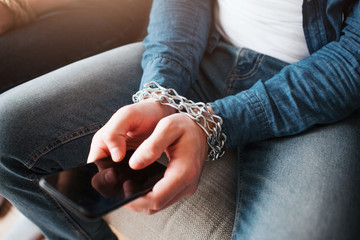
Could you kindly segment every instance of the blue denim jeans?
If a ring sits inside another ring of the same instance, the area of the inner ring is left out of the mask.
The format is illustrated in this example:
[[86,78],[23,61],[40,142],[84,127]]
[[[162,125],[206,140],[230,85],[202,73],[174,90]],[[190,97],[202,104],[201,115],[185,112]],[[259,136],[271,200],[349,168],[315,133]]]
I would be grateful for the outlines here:
[[[0,193],[12,202],[20,211],[37,224],[49,239],[116,239],[104,221],[86,221],[73,215],[38,187],[39,177],[59,170],[76,166],[86,160],[92,136],[112,115],[120,107],[130,103],[132,94],[138,90],[142,72],[140,63],[144,47],[139,42],[109,51],[67,66],[12,89],[0,95],[0,189]],[[359,144],[360,140],[359,113],[355,113],[350,118],[332,125],[317,127],[305,133],[291,137],[275,139],[239,146],[238,169],[238,200],[233,239],[349,239],[358,236],[357,224],[360,220],[360,161]],[[246,49],[239,49],[221,42],[211,54],[206,54],[201,64],[199,76],[187,94],[190,99],[208,102],[248,88],[259,79],[268,79],[288,64]]]
[[63,66],[79,60],[125,44],[141,40],[145,36],[149,13],[151,5],[151,0],[109,0],[105,1],[91,0],[78,0],[60,7],[52,11],[39,16],[34,22],[20,28],[15,29],[0,37],[0,93],[1,93],[17,85],[47,73]]

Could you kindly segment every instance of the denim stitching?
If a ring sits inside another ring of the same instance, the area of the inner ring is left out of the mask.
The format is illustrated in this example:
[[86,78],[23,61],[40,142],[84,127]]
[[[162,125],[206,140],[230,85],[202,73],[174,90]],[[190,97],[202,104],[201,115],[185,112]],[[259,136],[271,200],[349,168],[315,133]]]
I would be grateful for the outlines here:
[[[248,72],[244,74],[242,74],[236,75],[239,77],[235,80],[242,80],[250,78],[254,76],[259,70],[262,62],[265,56],[265,55],[262,54],[257,57],[257,58],[253,68]],[[233,70],[236,72],[240,72],[240,70],[236,68],[236,69]]]
[[[79,233],[86,239],[91,239],[90,237],[72,217],[66,212],[60,203],[46,192],[44,191],[40,188],[40,190],[42,193],[42,195],[46,197],[48,202],[50,203],[54,203],[55,201],[55,205],[51,205],[54,207],[56,211],[60,212],[65,219],[70,223],[68,226],[71,226],[75,231]],[[39,179],[36,174],[31,174],[28,178],[32,180],[32,181],[36,186],[37,189],[39,189],[38,187]]]
[[235,240],[234,232],[236,234],[237,226],[241,224],[239,224],[241,220],[241,203],[243,200],[243,196],[241,188],[243,181],[243,172],[242,153],[243,149],[242,149],[239,147],[237,151],[238,151],[238,155],[237,157],[238,159],[237,164],[238,162],[238,167],[237,193],[238,198],[236,203],[236,207],[235,218],[232,233],[232,239]]
[[[257,58],[255,63],[254,64],[253,68],[246,73],[244,74],[235,75],[240,77],[242,78],[237,78],[237,80],[241,80],[249,78],[253,76],[257,73],[260,68],[262,62],[265,56],[264,54],[259,54]],[[234,72],[240,72],[240,71],[237,67],[236,69],[235,67]]]
[[234,62],[234,66],[232,66],[232,70],[229,71],[227,78],[226,84],[225,94],[224,96],[231,95],[233,89],[234,75],[233,77],[236,68],[237,68],[240,55],[242,48],[238,48],[238,50],[236,54],[236,58]]
[[102,123],[98,123],[82,128],[78,129],[70,133],[65,134],[50,141],[50,142],[47,146],[39,147],[41,148],[35,150],[31,153],[29,158],[25,163],[25,164],[29,169],[33,167],[36,164],[40,157],[41,157],[58,147],[62,145],[71,141],[90,134],[94,133],[100,129],[104,124]]
[[261,101],[259,98],[255,93],[251,92],[250,91],[249,98],[251,99],[255,99],[255,101],[250,101],[250,104],[257,113],[257,109],[259,109],[259,115],[261,115],[263,120],[265,121],[260,122],[260,124],[264,126],[262,130],[261,128],[262,139],[266,139],[265,138],[270,136],[270,123],[265,110],[262,104],[261,105]]
[[237,54],[237,61],[236,59],[237,64],[236,65],[230,73],[228,78],[227,89],[227,95],[230,95],[234,90],[234,86],[236,81],[239,81],[251,78],[252,77],[258,72],[265,57],[265,55],[263,54],[256,54],[258,55],[252,69],[243,74],[238,74],[242,72],[238,69],[239,63],[239,62],[242,63],[239,60],[241,52],[245,51],[247,49],[240,48]]

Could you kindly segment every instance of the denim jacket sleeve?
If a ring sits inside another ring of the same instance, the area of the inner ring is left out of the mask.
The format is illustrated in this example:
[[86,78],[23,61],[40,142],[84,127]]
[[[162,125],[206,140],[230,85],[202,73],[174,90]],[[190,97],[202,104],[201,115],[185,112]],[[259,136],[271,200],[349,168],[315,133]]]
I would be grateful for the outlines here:
[[155,81],[164,87],[169,88],[174,88],[180,95],[185,95],[198,74],[199,63],[206,49],[211,23],[211,0],[154,0],[150,15],[150,19],[148,29],[148,34],[143,43],[145,50],[142,61],[142,66],[144,71],[141,83],[141,86],[151,81]]
[[[342,119],[349,115],[360,106],[360,7],[358,1],[354,6],[351,14],[347,16],[342,36],[338,41],[329,43],[306,59],[286,67],[278,74],[266,81],[259,80],[253,87],[236,95],[223,98],[210,104],[216,114],[224,119],[223,129],[228,136],[227,147],[232,148],[244,143],[257,141],[274,137],[285,136],[299,133],[317,124],[331,123]],[[206,48],[211,22],[211,0],[154,0],[148,30],[148,35],[143,42],[145,49],[142,62],[142,66],[144,70],[141,86],[153,80],[165,87],[176,89],[180,95],[185,95],[198,73],[199,64]]]
[[257,141],[274,137],[285,136],[299,133],[315,125],[330,123],[343,119],[360,107],[360,6],[359,1],[354,5],[352,13],[346,17],[343,33],[339,40],[329,43],[304,60],[286,67],[278,74],[266,81],[259,81],[250,89],[211,103],[214,112],[224,119],[223,130],[228,136],[227,147],[234,147],[242,143]]

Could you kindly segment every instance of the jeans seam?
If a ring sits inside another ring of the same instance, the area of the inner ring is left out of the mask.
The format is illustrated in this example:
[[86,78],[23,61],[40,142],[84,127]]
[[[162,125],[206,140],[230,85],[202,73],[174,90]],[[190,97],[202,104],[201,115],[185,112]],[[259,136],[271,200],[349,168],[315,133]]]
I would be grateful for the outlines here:
[[241,160],[242,158],[242,149],[240,148],[238,148],[238,162],[237,160],[238,166],[238,171],[237,192],[238,200],[236,203],[236,207],[234,223],[232,233],[232,238],[230,239],[236,240],[235,236],[233,235],[235,234],[240,221],[241,221],[241,216],[240,218],[241,212],[241,203],[243,198],[241,188],[243,180],[242,175],[243,177],[243,165]]
[[43,146],[35,150],[30,154],[29,158],[26,162],[25,160],[25,165],[30,169],[34,166],[41,157],[60,146],[71,141],[85,136],[96,132],[105,124],[103,123],[97,123],[76,130],[66,134],[60,136],[53,139],[45,146]]
[[[237,80],[241,80],[246,79],[252,77],[257,73],[260,68],[262,62],[265,56],[264,54],[259,54],[257,58],[255,63],[254,64],[253,68],[247,72],[243,74],[237,75],[237,76],[241,77],[236,79]],[[234,72],[240,72],[237,67],[234,70]]]
[[[65,219],[70,223],[69,225],[77,232],[81,234],[86,239],[91,239],[89,235],[84,231],[83,230],[79,225],[64,209],[60,203],[46,192],[44,191],[40,188],[40,190],[50,203],[55,203],[55,205],[52,204],[55,209],[60,212]],[[34,180],[36,181],[31,181],[35,183],[36,187],[38,187],[39,179],[37,175],[35,174],[31,174],[29,178]]]
[[237,64],[234,67],[230,72],[227,83],[227,89],[226,94],[229,95],[234,91],[234,86],[236,81],[239,81],[247,79],[252,77],[258,72],[263,61],[266,55],[262,54],[258,54],[256,61],[253,66],[252,69],[243,74],[237,74],[242,71],[238,70],[240,54],[245,49],[241,47],[238,51],[236,59]]
[[[249,95],[249,99],[256,99],[250,101],[250,104],[256,113],[260,113],[255,115],[258,116],[259,125],[262,126],[262,129],[260,129],[261,138],[264,139],[270,136],[271,136],[270,132],[270,123],[268,117],[267,117],[265,109],[259,98],[254,92],[250,92]],[[261,116],[261,120],[260,118]]]

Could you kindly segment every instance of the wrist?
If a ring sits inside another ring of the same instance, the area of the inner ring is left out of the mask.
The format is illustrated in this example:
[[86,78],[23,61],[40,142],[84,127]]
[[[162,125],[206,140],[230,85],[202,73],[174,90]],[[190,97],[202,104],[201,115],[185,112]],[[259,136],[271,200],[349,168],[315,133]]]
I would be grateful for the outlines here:
[[203,130],[207,137],[207,142],[210,148],[208,159],[211,160],[215,160],[221,157],[225,153],[224,148],[226,139],[226,135],[222,133],[222,121],[221,117],[213,114],[211,107],[205,104],[200,102],[196,103],[186,98],[181,96],[173,89],[167,89],[162,87],[155,82],[151,82],[145,85],[143,89],[137,92],[133,97],[133,102],[140,102],[146,100],[151,100],[159,103],[166,106],[173,108],[178,112],[185,114],[190,118]]
[[163,110],[164,116],[168,116],[173,114],[177,112],[176,109],[175,109],[170,106],[161,104],[160,102],[156,102],[160,105],[161,105],[161,107]]

